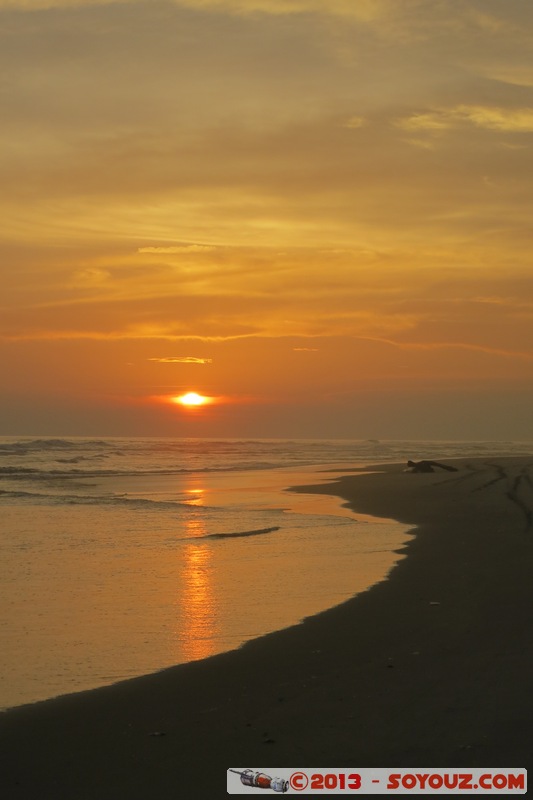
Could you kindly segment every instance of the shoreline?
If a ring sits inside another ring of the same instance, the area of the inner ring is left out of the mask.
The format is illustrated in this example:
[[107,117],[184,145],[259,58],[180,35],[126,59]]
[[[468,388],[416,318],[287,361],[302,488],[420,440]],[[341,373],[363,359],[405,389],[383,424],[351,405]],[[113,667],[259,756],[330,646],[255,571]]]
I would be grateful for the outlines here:
[[118,496],[118,505],[105,503],[103,515],[100,502],[27,505],[24,500],[4,507],[2,582],[5,611],[0,662],[0,711],[112,684],[235,649],[251,639],[286,628],[354,596],[385,576],[397,557],[393,551],[403,542],[405,525],[357,516],[357,526],[364,535],[353,536],[355,517],[335,495],[286,492],[289,485],[317,484],[332,477],[323,473],[327,466],[232,472],[214,476],[199,475],[182,483],[174,477],[136,476],[106,480],[86,494]]
[[226,768],[244,763],[260,770],[269,765],[293,767],[527,767],[532,747],[533,700],[529,688],[533,649],[530,633],[533,611],[533,529],[533,456],[450,460],[461,469],[456,473],[409,474],[399,465],[379,465],[364,474],[352,473],[318,486],[292,487],[294,491],[338,495],[356,512],[396,519],[417,528],[388,578],[346,602],[290,628],[253,640],[236,650],[96,690],[8,710],[0,716],[4,792],[12,799],[136,800],[150,796],[169,800],[185,792],[191,797],[226,797]]

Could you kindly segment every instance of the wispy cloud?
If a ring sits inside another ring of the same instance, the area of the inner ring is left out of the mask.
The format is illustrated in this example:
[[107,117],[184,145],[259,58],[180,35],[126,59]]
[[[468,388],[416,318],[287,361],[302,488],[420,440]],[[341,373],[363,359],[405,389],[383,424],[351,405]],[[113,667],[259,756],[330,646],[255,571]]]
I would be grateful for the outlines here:
[[180,254],[203,253],[212,252],[217,248],[209,245],[191,244],[189,245],[165,246],[147,246],[138,248],[138,253],[167,254]]
[[173,364],[177,363],[188,364],[201,364],[203,365],[212,363],[213,359],[211,358],[201,358],[189,356],[185,356],[181,357],[155,357],[147,359],[152,362],[163,363],[169,363]]
[[[391,0],[358,0],[354,3],[349,0],[173,0],[175,5],[200,10],[226,11],[230,13],[243,14],[249,14],[255,12],[277,15],[286,15],[298,13],[319,13],[347,17],[353,17],[363,20],[372,20],[381,16],[390,6]],[[0,0],[0,8],[16,8],[28,11],[58,7],[68,8],[73,7],[106,5],[110,0]],[[135,3],[137,0],[117,0],[123,3]]]
[[509,65],[494,68],[491,72],[491,76],[495,79],[505,83],[518,86],[533,87],[533,67],[530,65]]
[[[244,14],[259,12],[275,15],[287,15],[301,13],[313,13],[354,18],[364,21],[378,19],[391,8],[391,0],[346,0],[173,0],[178,5],[202,9],[226,10],[233,13]],[[410,4],[414,0],[408,0]]]
[[508,132],[533,132],[533,108],[529,107],[512,109],[492,106],[472,105],[460,105],[450,108],[440,108],[416,113],[400,119],[396,123],[397,127],[410,131],[416,131],[439,132],[452,129],[467,124],[473,125],[479,128]]
[[353,116],[348,119],[344,125],[344,127],[352,129],[357,129],[362,127],[367,124],[367,120],[363,117],[359,116]]
[[533,132],[533,108],[511,109],[477,106],[460,106],[458,109],[458,117],[463,116],[465,120],[471,122],[479,127],[503,131],[514,132]]
[[[86,6],[102,6],[108,4],[109,0],[0,0],[0,9],[15,9],[29,12],[39,10],[44,10],[54,8],[72,8]],[[117,0],[115,1],[125,3],[130,0]]]
[[521,350],[514,350],[466,342],[452,342],[448,341],[436,342],[413,342],[397,341],[379,337],[368,337],[357,337],[363,340],[370,341],[387,345],[403,350],[410,351],[461,350],[509,358],[533,361],[533,351]]
[[[173,5],[186,9],[243,16],[249,16],[257,13],[282,17],[301,14],[334,17],[372,25],[403,18],[414,20],[417,28],[423,27],[427,17],[448,20],[447,27],[457,27],[457,9],[452,15],[445,9],[431,8],[428,13],[426,0],[346,0],[172,0]],[[0,0],[0,8],[15,9],[30,11],[55,8],[99,7],[109,4],[109,0]],[[483,29],[489,29],[489,23],[496,32],[499,28],[497,22],[487,15],[479,15],[479,20],[466,10],[458,16]],[[126,5],[141,5],[143,0],[115,0],[115,2]]]
[[440,110],[436,111],[418,112],[408,117],[397,120],[396,126],[409,131],[440,131],[449,129],[453,127],[453,115],[450,111]]

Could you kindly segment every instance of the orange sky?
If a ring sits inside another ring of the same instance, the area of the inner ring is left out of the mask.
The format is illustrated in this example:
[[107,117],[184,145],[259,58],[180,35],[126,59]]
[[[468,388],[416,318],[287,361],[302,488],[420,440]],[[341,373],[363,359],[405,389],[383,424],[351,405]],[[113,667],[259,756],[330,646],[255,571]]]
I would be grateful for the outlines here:
[[[443,0],[188,0],[106,3],[89,0],[0,0],[0,238],[2,282],[0,434],[221,436],[533,439],[532,149],[533,145],[533,16],[530,0]],[[192,411],[165,401],[191,390],[219,400]]]

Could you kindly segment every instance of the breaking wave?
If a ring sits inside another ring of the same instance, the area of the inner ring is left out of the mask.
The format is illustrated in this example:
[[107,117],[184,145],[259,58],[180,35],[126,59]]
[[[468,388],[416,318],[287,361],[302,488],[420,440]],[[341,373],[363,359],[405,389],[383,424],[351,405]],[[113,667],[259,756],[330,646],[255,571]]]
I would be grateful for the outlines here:
[[0,500],[19,499],[35,504],[59,505],[86,506],[121,506],[133,509],[146,509],[170,511],[182,509],[199,514],[215,510],[215,506],[194,505],[189,502],[184,502],[168,500],[157,500],[120,495],[70,495],[33,492],[18,490],[0,490]]
[[262,535],[282,530],[280,526],[273,526],[265,528],[231,533],[217,533],[209,534],[197,538],[208,539],[233,539],[243,537]]

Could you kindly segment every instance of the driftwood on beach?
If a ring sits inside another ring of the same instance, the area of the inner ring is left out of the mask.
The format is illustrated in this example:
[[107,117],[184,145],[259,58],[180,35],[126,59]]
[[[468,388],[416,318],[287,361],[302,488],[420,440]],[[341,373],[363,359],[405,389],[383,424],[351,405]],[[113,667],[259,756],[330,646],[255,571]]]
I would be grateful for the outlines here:
[[417,462],[408,459],[407,464],[407,471],[417,473],[421,472],[425,473],[434,472],[434,467],[440,468],[449,471],[457,471],[459,470],[455,467],[437,462],[436,461],[424,460]]

